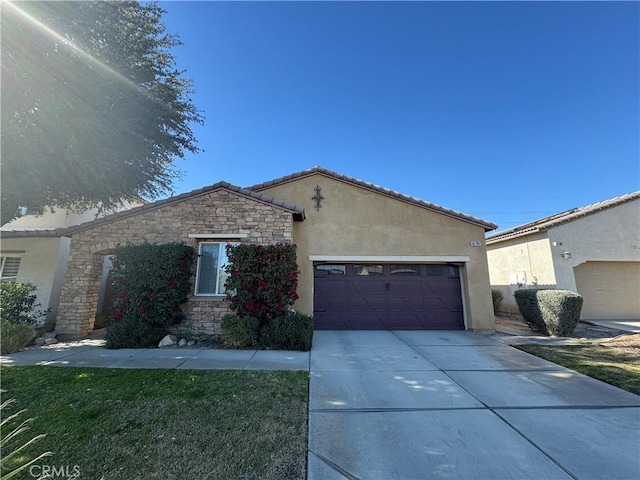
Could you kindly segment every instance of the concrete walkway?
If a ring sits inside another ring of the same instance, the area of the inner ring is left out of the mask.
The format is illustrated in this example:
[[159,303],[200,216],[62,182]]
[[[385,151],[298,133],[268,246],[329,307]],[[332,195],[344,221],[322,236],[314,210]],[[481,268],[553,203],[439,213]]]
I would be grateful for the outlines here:
[[126,349],[108,350],[103,347],[104,341],[96,340],[82,340],[26,350],[9,355],[0,356],[0,365],[40,365],[86,367],[123,368],[201,369],[271,370],[309,370],[309,352],[287,351],[203,349],[192,348],[140,349]]
[[640,479],[640,397],[512,348],[490,337],[466,332],[408,331],[316,331],[311,352],[308,475],[309,480],[332,479],[579,479]]

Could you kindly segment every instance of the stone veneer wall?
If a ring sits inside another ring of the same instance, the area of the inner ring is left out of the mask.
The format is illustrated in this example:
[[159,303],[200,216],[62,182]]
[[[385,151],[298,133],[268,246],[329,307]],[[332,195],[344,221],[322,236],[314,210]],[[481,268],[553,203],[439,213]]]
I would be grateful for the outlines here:
[[[229,238],[206,241],[229,241],[267,245],[282,242],[292,242],[293,218],[289,211],[222,188],[172,204],[144,209],[138,214],[76,233],[72,237],[70,254],[56,322],[56,330],[61,338],[82,338],[92,331],[98,302],[98,292],[102,270],[103,257],[111,253],[117,244],[126,244],[183,242],[198,249],[199,239],[189,238],[189,234],[230,234]],[[228,312],[228,302],[222,297],[193,297],[182,307],[187,319],[181,325],[174,327],[175,331],[191,330],[195,333],[217,334],[222,316]],[[238,234],[246,234],[247,238],[239,239],[232,237]],[[192,292],[196,280],[192,278]]]

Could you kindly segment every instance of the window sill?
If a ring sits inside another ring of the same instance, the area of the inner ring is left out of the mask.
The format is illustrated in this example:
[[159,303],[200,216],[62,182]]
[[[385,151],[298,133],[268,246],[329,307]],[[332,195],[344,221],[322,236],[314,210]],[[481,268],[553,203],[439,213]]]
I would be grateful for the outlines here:
[[189,301],[198,301],[205,302],[210,301],[217,302],[221,302],[227,299],[226,295],[193,295],[188,298]]

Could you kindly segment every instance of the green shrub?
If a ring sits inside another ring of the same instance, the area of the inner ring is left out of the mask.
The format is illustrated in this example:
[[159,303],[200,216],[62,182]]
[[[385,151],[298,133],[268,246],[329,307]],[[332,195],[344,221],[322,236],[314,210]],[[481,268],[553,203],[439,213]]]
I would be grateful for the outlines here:
[[498,315],[500,311],[501,304],[504,298],[504,296],[501,290],[497,289],[492,289],[491,291],[492,295],[493,307],[494,315]]
[[273,349],[309,351],[312,345],[313,329],[313,318],[307,315],[300,313],[291,311],[285,315],[272,320],[263,327],[261,335],[261,344],[265,347]]
[[248,316],[242,317],[232,314],[228,314],[223,318],[221,326],[225,341],[237,347],[243,348],[256,345],[258,341],[260,332],[260,323],[257,318]]
[[243,244],[227,246],[228,261],[225,270],[228,275],[226,286],[230,303],[230,309],[240,317],[257,317],[262,327],[274,318],[284,315],[298,297],[297,291],[298,267],[296,260],[296,246],[291,244],[279,244],[267,246]]
[[158,244],[129,245],[116,248],[110,278],[113,282],[114,299],[107,325],[107,348],[148,347],[159,341],[156,337],[166,326],[178,323],[184,317],[179,306],[186,301],[191,288],[190,281],[194,265],[195,252],[193,248],[180,243]]
[[7,281],[0,283],[0,318],[11,323],[16,324],[37,325],[43,323],[46,312],[40,308],[41,304],[36,303],[37,297],[35,293],[37,288],[34,284],[26,282]]
[[561,336],[566,336],[572,333],[579,321],[583,300],[582,296],[574,292],[563,290],[546,290],[524,289],[515,292],[515,298],[522,316],[532,329],[538,330],[546,335]]
[[110,349],[127,348],[146,348],[158,346],[159,341],[165,336],[165,331],[162,325],[149,323],[135,318],[127,317],[117,322],[113,322],[108,325],[106,332],[106,348]]
[[0,354],[8,354],[16,352],[25,347],[35,336],[35,329],[31,325],[25,324],[15,324],[2,319],[0,322]]

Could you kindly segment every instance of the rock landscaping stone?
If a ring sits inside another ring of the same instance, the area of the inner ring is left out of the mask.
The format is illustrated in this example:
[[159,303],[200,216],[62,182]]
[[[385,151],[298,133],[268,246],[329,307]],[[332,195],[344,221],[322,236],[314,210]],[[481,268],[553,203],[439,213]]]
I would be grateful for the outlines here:
[[55,331],[51,331],[53,332],[46,332],[42,334],[41,338],[46,339],[56,338],[57,334]]
[[46,338],[44,339],[44,343],[47,345],[57,344],[58,342],[59,341],[55,338],[53,338],[49,337],[51,338]]
[[36,338],[34,343],[35,343],[36,346],[41,346],[45,345],[45,339],[41,337],[37,338]]
[[174,335],[167,335],[160,341],[158,346],[161,348],[164,347],[168,347],[176,345],[178,341],[178,338]]
[[196,341],[194,340],[190,340],[187,342],[187,346],[194,346],[196,343]]
[[178,347],[183,347],[187,346],[187,340],[183,338],[178,342]]

